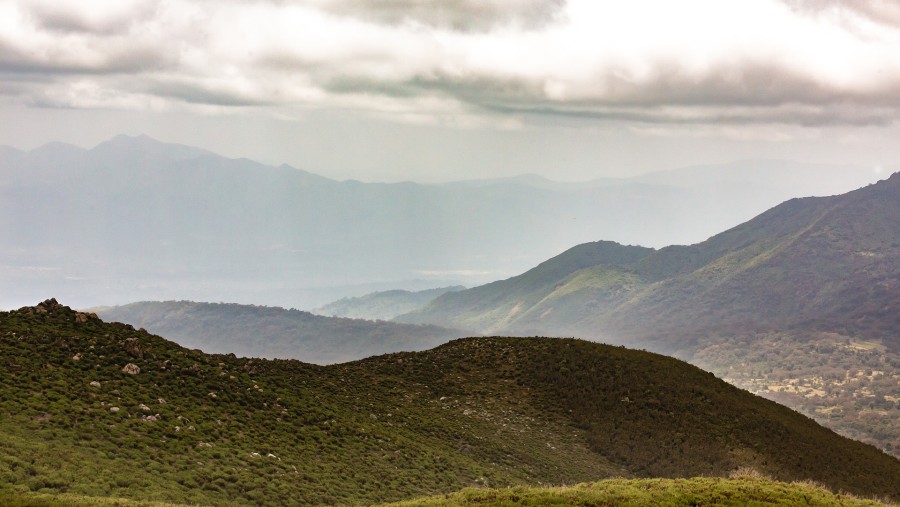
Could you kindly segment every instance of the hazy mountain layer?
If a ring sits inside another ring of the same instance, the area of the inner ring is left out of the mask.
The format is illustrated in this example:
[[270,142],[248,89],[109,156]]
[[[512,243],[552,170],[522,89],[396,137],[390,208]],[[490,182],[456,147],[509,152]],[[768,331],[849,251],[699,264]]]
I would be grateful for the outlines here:
[[250,360],[189,350],[124,324],[109,324],[51,301],[0,315],[0,430],[0,481],[30,490],[221,505],[267,505],[378,502],[453,491],[468,485],[560,484],[617,476],[720,476],[744,465],[783,480],[814,479],[835,489],[900,498],[900,462],[877,449],[839,436],[781,405],[756,397],[683,362],[663,356],[577,340],[494,338],[461,339],[427,352],[394,354],[326,367],[290,361]]
[[358,297],[342,298],[312,311],[317,314],[329,316],[376,320],[389,320],[400,315],[420,309],[444,293],[458,291],[466,288],[462,286],[453,286],[419,291],[395,290],[374,292]]
[[427,325],[413,325],[382,321],[378,322],[359,319],[326,317],[298,310],[247,305],[203,303],[184,301],[139,302],[121,306],[94,309],[103,319],[126,323],[170,338],[185,347],[201,349],[211,353],[231,353],[246,357],[298,359],[311,363],[324,364],[349,361],[375,355],[393,352],[425,350],[459,337],[464,336],[464,332]]
[[556,183],[536,177],[430,185],[338,182],[287,166],[270,167],[247,160],[232,160],[190,147],[160,143],[149,138],[120,136],[89,150],[54,143],[32,151],[0,150],[0,231],[6,246],[0,254],[0,307],[15,308],[51,292],[83,307],[140,300],[188,299],[313,308],[338,298],[332,290],[319,293],[311,289],[423,278],[438,279],[432,287],[454,279],[470,285],[514,274],[575,244],[602,238],[629,244],[661,245],[698,241],[749,218],[788,197],[844,191],[874,178],[871,171],[780,162],[753,162],[651,175],[632,180],[600,180],[583,184]]
[[[839,196],[790,200],[737,227],[695,245],[666,247],[623,263],[598,261],[580,270],[554,272],[551,267],[568,265],[568,258],[580,250],[597,248],[596,244],[581,245],[516,278],[442,296],[424,309],[398,318],[407,322],[428,322],[486,333],[541,334],[584,337],[648,348],[692,359],[741,385],[778,396],[800,395],[791,403],[846,432],[896,450],[900,442],[900,272],[900,178],[899,173],[882,182]],[[531,290],[519,289],[526,281]],[[868,416],[856,417],[868,409]]]

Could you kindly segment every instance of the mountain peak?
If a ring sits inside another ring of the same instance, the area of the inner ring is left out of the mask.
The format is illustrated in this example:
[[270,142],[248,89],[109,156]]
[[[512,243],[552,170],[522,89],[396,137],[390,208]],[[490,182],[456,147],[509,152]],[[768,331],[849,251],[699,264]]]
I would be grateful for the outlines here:
[[94,147],[89,151],[116,158],[126,158],[133,159],[136,154],[143,158],[156,158],[176,161],[194,159],[204,156],[216,155],[209,151],[181,144],[164,142],[143,134],[135,136],[120,134]]

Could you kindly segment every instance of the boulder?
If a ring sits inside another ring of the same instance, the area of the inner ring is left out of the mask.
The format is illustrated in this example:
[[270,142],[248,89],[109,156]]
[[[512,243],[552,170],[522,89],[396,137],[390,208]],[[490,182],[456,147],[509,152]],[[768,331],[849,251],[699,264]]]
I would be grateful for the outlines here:
[[132,363],[128,363],[123,367],[121,371],[124,373],[132,375],[136,375],[140,373],[141,372],[140,367]]
[[118,343],[126,353],[127,353],[133,357],[143,359],[144,357],[144,352],[138,339],[132,337]]

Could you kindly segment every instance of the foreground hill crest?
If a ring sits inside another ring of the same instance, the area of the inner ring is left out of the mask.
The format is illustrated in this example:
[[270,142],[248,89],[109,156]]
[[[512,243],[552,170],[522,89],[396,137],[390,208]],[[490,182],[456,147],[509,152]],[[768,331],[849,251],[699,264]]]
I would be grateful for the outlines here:
[[[664,477],[724,475],[741,466],[751,466],[782,480],[813,479],[838,490],[900,498],[900,463],[872,447],[842,438],[788,409],[732,387],[708,373],[674,359],[650,353],[570,339],[488,337],[459,339],[429,351],[398,353],[324,367],[294,361],[249,359],[190,350],[133,327],[92,318],[77,322],[77,312],[51,301],[0,315],[0,407],[5,415],[0,424],[0,482],[29,490],[220,505],[264,505],[380,502],[454,491],[462,487],[576,483],[613,476]],[[121,371],[129,363],[141,369],[137,376]]]

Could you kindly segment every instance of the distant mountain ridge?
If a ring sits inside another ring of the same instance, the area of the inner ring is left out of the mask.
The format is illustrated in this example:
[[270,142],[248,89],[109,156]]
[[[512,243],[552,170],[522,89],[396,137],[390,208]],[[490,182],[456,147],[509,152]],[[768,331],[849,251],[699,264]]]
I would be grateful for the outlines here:
[[[597,244],[580,245],[517,277],[442,296],[423,309],[395,319],[403,322],[440,324],[487,334],[578,336],[670,353],[708,368],[739,385],[789,404],[844,432],[900,453],[900,238],[900,177],[899,173],[877,183],[839,196],[792,199],[747,222],[698,244],[643,251],[625,263],[597,261],[578,270],[564,269],[570,257]],[[607,251],[626,248],[612,244]]]
[[426,278],[472,285],[521,271],[576,244],[603,238],[623,243],[661,245],[701,240],[796,194],[832,193],[852,188],[872,178],[871,171],[839,166],[819,166],[773,161],[692,169],[681,185],[672,184],[672,174],[580,183],[560,183],[534,177],[442,184],[337,182],[287,165],[273,167],[243,159],[228,159],[201,149],[159,142],[150,138],[119,136],[88,150],[57,142],[28,152],[0,149],[0,232],[9,247],[0,252],[0,307],[13,307],[51,292],[85,307],[139,300],[193,299],[314,308],[347,294],[317,293],[311,289]]
[[419,291],[395,290],[373,292],[360,297],[344,298],[330,303],[320,308],[314,309],[313,313],[328,316],[375,320],[390,320],[400,315],[420,309],[441,295],[465,289],[465,286],[449,286]]
[[[668,247],[658,250],[599,243],[579,245],[518,277],[442,296],[422,311],[398,319],[407,322],[448,322],[478,332],[573,332],[595,338],[629,339],[639,344],[656,333],[674,329],[698,329],[735,321],[781,326],[813,320],[828,320],[848,311],[846,305],[863,304],[872,298],[858,298],[842,303],[848,294],[866,291],[866,287],[883,288],[886,295],[896,294],[900,268],[900,185],[900,173],[878,183],[840,196],[792,199],[751,220],[696,245]],[[479,313],[517,305],[521,307],[504,327],[464,325]],[[557,318],[559,307],[581,305],[583,312],[579,320]],[[596,255],[572,267],[570,259],[588,250]],[[678,348],[677,337],[668,336],[657,346]],[[885,336],[891,348],[900,345],[895,336]],[[610,257],[628,247],[633,256]],[[474,309],[471,314],[459,309],[461,301]],[[898,301],[888,299],[892,308]],[[527,304],[524,295],[535,303]]]
[[872,447],[837,435],[789,409],[736,388],[695,367],[666,356],[572,339],[494,337],[461,339],[424,352],[390,354],[327,367],[293,361],[249,359],[190,350],[127,324],[109,323],[51,300],[10,312],[0,312],[0,411],[0,489],[115,497],[208,505],[277,505],[370,504],[452,492],[466,486],[569,484],[608,477],[656,477],[723,476],[749,467],[781,480],[814,480],[834,490],[900,499],[900,462]]
[[350,361],[384,353],[425,350],[466,334],[460,331],[428,325],[413,325],[381,321],[328,317],[293,309],[247,305],[182,301],[138,302],[120,306],[92,309],[101,317],[107,320],[122,322],[166,336],[183,346],[218,354],[232,353],[240,356],[289,359],[300,359],[307,363],[324,364]]

